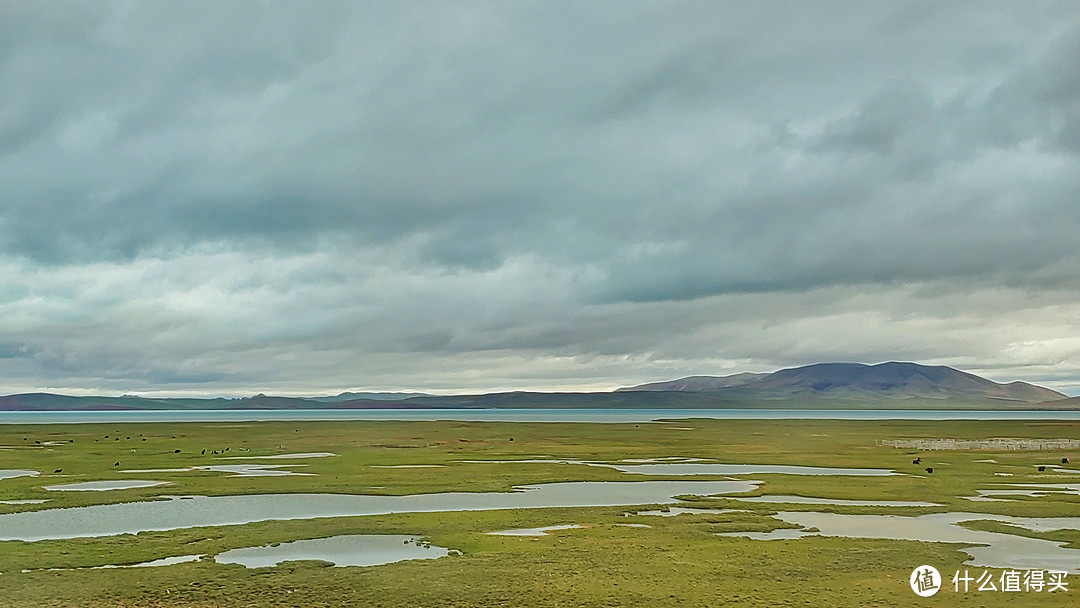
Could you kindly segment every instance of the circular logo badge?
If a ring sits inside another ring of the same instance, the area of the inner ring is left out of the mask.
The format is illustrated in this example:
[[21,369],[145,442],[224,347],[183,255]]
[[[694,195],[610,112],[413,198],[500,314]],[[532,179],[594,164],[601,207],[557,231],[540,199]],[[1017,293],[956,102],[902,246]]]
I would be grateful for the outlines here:
[[922,565],[913,570],[910,577],[910,585],[913,591],[918,595],[922,597],[929,597],[935,595],[939,590],[941,586],[941,576],[937,569],[928,565]]

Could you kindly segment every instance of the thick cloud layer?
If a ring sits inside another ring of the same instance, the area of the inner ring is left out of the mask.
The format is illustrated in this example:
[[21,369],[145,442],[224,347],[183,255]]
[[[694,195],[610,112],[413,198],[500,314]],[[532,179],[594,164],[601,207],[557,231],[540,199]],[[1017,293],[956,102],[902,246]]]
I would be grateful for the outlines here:
[[954,365],[1001,380],[1023,379],[1080,392],[1080,76],[1080,11],[1074,3],[681,2],[661,3],[508,3],[14,2],[0,9],[0,389],[206,394],[317,393],[348,389],[480,390],[600,388],[689,374],[719,374],[833,360],[874,362],[895,359]]

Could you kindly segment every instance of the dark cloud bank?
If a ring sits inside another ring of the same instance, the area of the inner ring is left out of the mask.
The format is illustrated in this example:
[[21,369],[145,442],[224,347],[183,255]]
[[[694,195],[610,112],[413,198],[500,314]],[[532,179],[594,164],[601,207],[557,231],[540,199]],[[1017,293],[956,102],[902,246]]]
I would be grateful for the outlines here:
[[819,361],[913,360],[959,366],[999,380],[1024,379],[1074,393],[1080,389],[1080,9],[1073,2],[999,3],[756,2],[606,3],[14,3],[0,10],[0,389],[215,394],[326,392],[349,388],[446,390],[601,388],[684,375],[760,371]]

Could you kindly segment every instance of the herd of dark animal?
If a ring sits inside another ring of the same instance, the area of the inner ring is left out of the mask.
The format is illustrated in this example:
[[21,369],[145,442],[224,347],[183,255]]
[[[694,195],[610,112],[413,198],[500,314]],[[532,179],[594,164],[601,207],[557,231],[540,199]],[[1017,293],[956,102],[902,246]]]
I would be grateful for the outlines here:
[[[921,465],[922,461],[921,457],[916,457],[912,462],[913,465]],[[1036,469],[1040,472],[1046,472],[1046,465],[1039,465]],[[1062,457],[1060,462],[1064,465],[1069,463],[1069,457]],[[933,474],[934,470],[933,467],[926,467],[924,470],[929,474]]]

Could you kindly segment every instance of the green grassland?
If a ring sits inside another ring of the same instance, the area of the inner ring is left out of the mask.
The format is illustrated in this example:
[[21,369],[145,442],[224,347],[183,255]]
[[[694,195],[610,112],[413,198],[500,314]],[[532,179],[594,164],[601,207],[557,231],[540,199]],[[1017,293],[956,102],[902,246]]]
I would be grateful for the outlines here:
[[[950,583],[935,598],[917,598],[908,587],[908,574],[919,564],[935,564],[947,580],[968,556],[954,544],[813,537],[784,542],[715,536],[717,532],[773,529],[787,525],[771,517],[776,506],[721,498],[693,498],[701,506],[738,508],[744,512],[662,517],[628,516],[626,507],[536,509],[453,513],[424,513],[270,522],[87,539],[0,543],[0,606],[805,606],[939,606],[1073,606],[1080,586],[1065,593],[953,593]],[[922,451],[923,465],[913,466],[914,451],[880,446],[878,440],[932,438],[983,439],[990,437],[1080,439],[1080,422],[693,420],[671,423],[611,424],[422,422],[296,422],[0,426],[0,469],[38,469],[42,476],[0,480],[0,500],[49,499],[45,505],[1,505],[0,513],[156,498],[161,495],[308,492],[403,494],[449,491],[506,491],[517,485],[547,482],[662,479],[584,465],[469,463],[460,461],[547,458],[603,460],[678,456],[715,459],[728,463],[891,468],[911,475],[884,477],[823,477],[753,474],[736,477],[764,481],[756,492],[837,498],[930,501],[944,507],[894,508],[789,504],[783,509],[909,515],[946,510],[1025,516],[1080,516],[1080,496],[1021,498],[1006,502],[971,502],[961,498],[1001,483],[1078,482],[1080,476],[1035,468],[1067,456],[1080,463],[1080,454],[1028,451]],[[308,561],[261,569],[204,561],[151,568],[80,570],[65,569],[141,562],[168,556],[218,553],[230,548],[362,532],[417,534],[463,555],[359,568]],[[313,476],[241,477],[206,471],[131,474],[119,470],[245,463],[220,458],[330,451],[338,457],[246,462],[278,465]],[[169,481],[168,486],[107,492],[50,492],[42,486],[82,481],[132,478]],[[588,526],[537,538],[489,536],[488,531],[571,523]],[[995,522],[976,522],[972,527],[1078,543],[1075,532],[1033,533]],[[442,468],[376,468],[396,464],[439,464]],[[648,524],[649,528],[619,526],[628,523]]]

